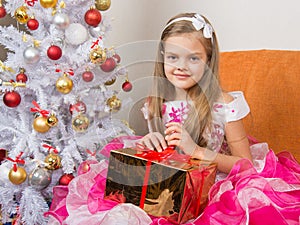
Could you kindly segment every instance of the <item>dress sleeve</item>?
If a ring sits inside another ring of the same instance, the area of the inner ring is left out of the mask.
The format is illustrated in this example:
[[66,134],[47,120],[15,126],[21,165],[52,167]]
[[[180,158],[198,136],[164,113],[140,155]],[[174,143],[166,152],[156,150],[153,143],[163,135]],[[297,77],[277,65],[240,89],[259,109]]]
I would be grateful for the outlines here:
[[153,132],[153,130],[150,122],[149,115],[149,109],[148,104],[149,103],[145,102],[143,107],[141,109],[142,112],[146,121],[147,121],[148,130],[149,132]]
[[245,99],[243,92],[239,91],[234,91],[236,92],[231,92],[227,93],[230,94],[234,99],[234,100],[226,104],[225,103],[225,108],[226,122],[231,122],[239,120],[245,117],[249,114],[250,110],[249,106],[246,100]]

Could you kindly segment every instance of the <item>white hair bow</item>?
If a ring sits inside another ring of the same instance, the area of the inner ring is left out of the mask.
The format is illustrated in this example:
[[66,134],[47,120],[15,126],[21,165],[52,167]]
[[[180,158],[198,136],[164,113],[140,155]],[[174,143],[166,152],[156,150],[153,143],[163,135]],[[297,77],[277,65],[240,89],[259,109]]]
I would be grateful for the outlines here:
[[197,14],[195,14],[193,18],[192,16],[192,23],[196,30],[198,31],[202,29],[203,27],[203,34],[205,38],[212,38],[213,29],[210,24],[207,23],[201,15]]
[[176,22],[181,21],[183,20],[192,22],[192,24],[197,31],[203,29],[203,36],[206,38],[212,38],[213,29],[211,25],[206,22],[203,17],[199,14],[196,14],[192,17],[180,17],[173,20],[167,24],[165,28],[166,28],[172,24]]

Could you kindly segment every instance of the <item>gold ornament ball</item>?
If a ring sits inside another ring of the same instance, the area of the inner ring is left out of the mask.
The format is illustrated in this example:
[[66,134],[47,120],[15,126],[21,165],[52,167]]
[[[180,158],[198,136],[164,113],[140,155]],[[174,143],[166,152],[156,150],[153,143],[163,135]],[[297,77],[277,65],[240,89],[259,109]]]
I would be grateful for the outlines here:
[[112,79],[105,82],[104,84],[108,86],[114,84],[116,80],[116,78],[112,78]]
[[26,180],[27,176],[27,174],[24,168],[20,167],[17,167],[17,171],[14,171],[14,168],[10,169],[8,176],[9,179],[13,184],[18,185],[22,183]]
[[35,118],[33,122],[33,126],[34,130],[35,130],[40,133],[44,133],[48,131],[50,128],[50,127],[47,122],[47,118],[42,116],[38,116],[40,117]]
[[81,168],[83,174],[84,173],[85,173],[89,171],[90,170],[90,166],[88,162],[84,162]]
[[61,160],[60,156],[56,154],[51,153],[45,158],[45,162],[47,165],[45,167],[50,170],[55,170],[60,168],[61,166]]
[[14,15],[16,19],[19,23],[23,24],[28,23],[26,22],[30,19],[27,13],[27,7],[25,6],[19,6],[21,7],[17,8],[14,14]]
[[57,117],[55,115],[51,115],[47,118],[47,122],[48,126],[53,127],[57,125],[58,121]]
[[56,89],[60,92],[64,94],[68,94],[70,91],[71,93],[71,91],[73,87],[73,83],[71,79],[66,75],[65,75],[61,77],[57,80],[56,85]]
[[106,103],[110,108],[111,111],[116,112],[121,108],[121,100],[117,98],[116,94],[115,96],[114,94],[111,98],[107,99]]
[[110,8],[111,4],[111,0],[95,0],[95,6],[98,10],[103,11],[104,11]]
[[40,3],[42,7],[47,8],[54,8],[56,6],[57,2],[57,0],[40,0]]
[[72,128],[77,132],[83,132],[87,130],[89,126],[89,119],[85,116],[81,114],[77,115],[74,119],[73,117],[72,124]]
[[92,63],[97,64],[102,64],[106,59],[107,58],[105,50],[104,50],[100,48],[94,48],[96,49],[92,49],[90,53],[90,59]]

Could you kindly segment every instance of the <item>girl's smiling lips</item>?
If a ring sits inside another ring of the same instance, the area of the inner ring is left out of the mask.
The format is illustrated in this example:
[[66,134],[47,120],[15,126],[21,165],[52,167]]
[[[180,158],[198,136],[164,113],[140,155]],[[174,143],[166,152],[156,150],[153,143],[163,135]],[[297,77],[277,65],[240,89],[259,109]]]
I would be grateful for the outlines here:
[[180,79],[188,78],[191,76],[187,74],[174,74],[174,76]]

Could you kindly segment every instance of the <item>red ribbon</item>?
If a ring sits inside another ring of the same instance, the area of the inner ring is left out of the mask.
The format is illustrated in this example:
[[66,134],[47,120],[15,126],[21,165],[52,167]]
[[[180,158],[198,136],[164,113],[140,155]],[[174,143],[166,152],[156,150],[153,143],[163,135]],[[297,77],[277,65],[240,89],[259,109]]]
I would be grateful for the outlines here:
[[190,156],[177,154],[177,152],[173,147],[169,147],[164,150],[165,151],[159,152],[146,148],[144,145],[138,143],[136,146],[136,150],[138,151],[142,151],[142,153],[139,153],[135,154],[135,156],[143,158],[147,160],[145,174],[143,184],[140,201],[140,208],[143,210],[146,197],[146,194],[149,180],[152,161],[157,161],[159,162],[166,159],[172,159],[183,162],[189,162]]
[[137,143],[136,148],[137,151],[142,151],[142,153],[138,153],[134,155],[148,160],[154,161],[154,160],[159,162],[170,157],[171,156],[175,153],[175,150],[172,148],[168,148],[161,152],[156,152],[158,151],[151,150],[147,148],[141,144]]
[[32,6],[31,7],[35,5],[35,2],[37,2],[37,0],[25,0],[25,2],[28,6]]
[[43,144],[42,147],[47,148],[50,153],[51,149],[55,154],[58,154],[58,150],[54,148],[50,145],[46,144]]
[[22,156],[23,152],[20,152],[19,155],[17,155],[15,160],[9,157],[5,158],[8,160],[13,162],[14,163],[13,168],[14,172],[18,171],[17,170],[17,163],[21,164],[25,164],[25,161],[19,158]]
[[94,157],[96,156],[96,151],[93,152],[88,149],[86,149],[86,152],[90,155]]
[[93,45],[91,46],[91,50],[92,49],[99,44],[99,41],[103,39],[102,38],[101,35],[94,43],[93,41]]
[[206,176],[209,175],[209,171],[205,169],[202,171],[201,172],[201,183],[200,187],[199,194],[200,197],[198,198],[196,212],[198,216],[200,212],[200,207],[202,194],[203,190],[204,182]]
[[150,175],[151,164],[152,164],[151,160],[147,161],[145,174],[143,184],[141,196],[140,201],[140,208],[143,209],[144,207],[144,205],[146,197],[147,188]]
[[[70,68],[67,72],[60,69],[61,68],[57,68],[56,67],[55,72],[61,72],[66,73],[72,76],[74,75],[74,70]],[[57,67],[57,64],[56,65]]]
[[35,107],[36,108],[31,108],[30,111],[33,112],[38,112],[44,117],[48,117],[49,113],[50,112],[46,110],[42,110],[38,104],[36,103],[38,102],[32,101],[32,103]]

